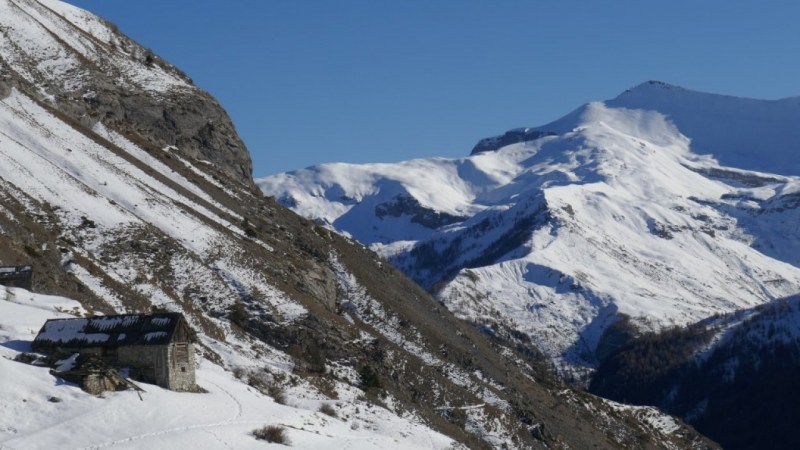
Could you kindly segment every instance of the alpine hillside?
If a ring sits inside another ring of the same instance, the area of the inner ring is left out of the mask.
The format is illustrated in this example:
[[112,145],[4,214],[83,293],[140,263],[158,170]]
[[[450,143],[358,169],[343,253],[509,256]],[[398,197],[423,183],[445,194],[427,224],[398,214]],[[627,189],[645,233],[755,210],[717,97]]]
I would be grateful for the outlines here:
[[250,182],[252,167],[249,154],[227,115],[214,98],[195,86],[187,75],[119,32],[115,26],[81,10],[57,1],[8,0],[0,3],[0,93],[7,96],[11,87],[28,90],[57,108],[62,113],[88,127],[101,123],[133,139],[139,139],[156,147],[177,146],[191,156],[208,160],[240,182]]
[[[250,432],[268,426],[277,427],[296,448],[715,448],[714,444],[683,423],[648,407],[630,408],[569,388],[549,374],[533,353],[509,349],[455,317],[429,294],[370,250],[286,209],[254,187],[249,156],[224,110],[180,71],[124,36],[112,25],[78,8],[53,0],[0,0],[0,265],[33,264],[33,290],[0,287],[0,448],[142,448],[157,443],[173,448],[254,448],[263,445]],[[182,312],[197,333],[198,384],[206,393],[175,393],[147,384],[141,402],[133,392],[111,392],[98,399],[52,377],[45,368],[23,364],[36,332],[48,317],[154,311]]]
[[256,180],[263,191],[302,215],[366,244],[431,292],[457,316],[515,347],[538,348],[567,372],[582,378],[630,335],[695,322],[710,316],[754,306],[800,292],[800,242],[797,228],[800,202],[800,134],[794,125],[800,120],[800,98],[766,101],[703,93],[652,81],[641,84],[608,101],[588,103],[559,120],[540,127],[517,129],[479,142],[468,157],[456,159],[431,158],[391,164],[326,164]]
[[683,418],[728,449],[768,448],[773,449],[796,449],[800,443],[800,438],[793,432],[800,409],[800,403],[795,386],[800,370],[800,298],[794,296],[730,314],[714,316],[684,328],[671,328],[658,333],[648,333],[633,339],[603,361],[592,379],[590,390],[605,397],[637,405],[653,405]]

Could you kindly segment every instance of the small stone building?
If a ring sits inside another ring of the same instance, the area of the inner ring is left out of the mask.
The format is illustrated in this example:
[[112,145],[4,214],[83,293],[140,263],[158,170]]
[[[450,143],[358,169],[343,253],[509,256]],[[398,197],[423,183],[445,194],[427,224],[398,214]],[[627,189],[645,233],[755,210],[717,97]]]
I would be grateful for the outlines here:
[[8,287],[19,287],[30,291],[32,287],[32,277],[33,271],[31,265],[0,267],[0,285]]
[[180,391],[194,390],[195,386],[194,333],[181,313],[161,313],[157,314],[136,314],[101,316],[86,318],[51,319],[46,322],[34,340],[32,346],[33,350],[42,353],[76,353],[99,356],[110,365],[119,368],[130,368],[133,376],[145,382],[153,383],[168,389]]

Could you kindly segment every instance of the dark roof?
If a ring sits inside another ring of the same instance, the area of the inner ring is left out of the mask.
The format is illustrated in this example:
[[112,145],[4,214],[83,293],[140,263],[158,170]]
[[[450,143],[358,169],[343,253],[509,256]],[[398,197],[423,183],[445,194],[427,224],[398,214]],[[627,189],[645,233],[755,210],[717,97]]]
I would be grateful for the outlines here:
[[181,313],[161,313],[159,314],[136,314],[101,316],[86,318],[51,319],[46,322],[34,340],[33,347],[110,347],[140,345],[164,345],[170,342],[181,324],[186,322]]

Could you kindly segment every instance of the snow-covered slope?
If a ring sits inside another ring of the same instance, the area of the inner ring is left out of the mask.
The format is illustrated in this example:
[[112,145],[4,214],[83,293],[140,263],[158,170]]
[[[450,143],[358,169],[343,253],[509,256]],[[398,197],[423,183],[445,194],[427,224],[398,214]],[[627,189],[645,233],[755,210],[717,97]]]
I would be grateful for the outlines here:
[[[633,324],[646,329],[690,323],[713,314],[749,307],[800,291],[797,224],[800,165],[794,163],[800,135],[791,125],[800,115],[800,100],[760,101],[700,93],[649,81],[610,101],[590,103],[552,124],[510,135],[536,138],[458,159],[429,159],[390,164],[327,164],[256,180],[265,192],[301,214],[348,234],[373,248],[439,297],[456,315],[508,337],[520,331],[551,357],[573,364],[591,364],[605,329],[623,315],[633,318]],[[509,136],[483,141],[508,142]]]
[[[295,446],[312,449],[327,444],[367,448],[448,447],[452,441],[425,426],[410,415],[405,418],[355,399],[362,394],[352,383],[335,386],[340,400],[331,400],[303,381],[287,395],[295,405],[283,406],[236,379],[222,367],[290,374],[294,364],[288,355],[239,335],[226,320],[208,318],[203,311],[224,311],[238,300],[257,291],[261,307],[272,311],[275,319],[288,325],[308,314],[306,307],[272,285],[255,267],[241,263],[245,232],[237,225],[243,218],[219,203],[201,188],[138,147],[99,125],[95,133],[119,144],[116,148],[69,126],[28,97],[15,90],[0,103],[0,194],[6,199],[2,218],[21,225],[29,214],[53,215],[51,226],[59,226],[63,269],[89,290],[82,295],[86,306],[119,313],[139,309],[137,297],[163,308],[184,312],[200,332],[201,343],[221,367],[203,358],[198,381],[210,394],[177,394],[150,385],[143,405],[133,393],[111,394],[107,399],[95,399],[75,387],[60,385],[45,369],[31,367],[5,359],[0,360],[3,376],[0,446],[4,448],[141,448],[148,440],[169,441],[174,448],[207,448],[209,438],[222,447],[255,448],[261,445],[248,433],[269,423],[285,426]],[[0,350],[8,359],[21,351],[29,351],[30,341],[46,319],[59,316],[56,311],[85,312],[78,302],[0,287]],[[148,245],[153,241],[168,245],[144,256],[119,250],[119,246]],[[316,411],[325,402],[352,418],[333,419]],[[24,204],[25,212],[6,209],[18,202]],[[270,245],[259,241],[262,251],[272,252]],[[47,401],[52,396],[63,400],[57,404]],[[159,257],[162,250],[170,252],[165,260]]]
[[163,94],[173,89],[193,90],[186,79],[173,71],[168,71],[156,64],[138,64],[137,59],[146,57],[144,50],[132,44],[117,33],[104,21],[80,9],[56,0],[5,0],[0,3],[0,51],[5,63],[26,79],[36,81],[44,92],[48,92],[49,85],[61,84],[65,80],[70,91],[77,93],[91,84],[92,72],[98,65],[105,70],[116,72],[115,79],[120,84]]
[[[83,312],[81,305],[74,300],[33,294],[20,289],[6,289],[0,285],[0,372],[3,382],[0,387],[0,449],[107,448],[229,448],[263,448],[266,444],[253,438],[251,432],[268,424],[282,427],[293,448],[319,448],[324,446],[359,449],[412,448],[451,448],[452,440],[422,425],[412,417],[401,418],[387,410],[356,399],[360,391],[353,389],[348,392],[345,385],[338,386],[340,399],[330,400],[301,384],[290,392],[292,400],[284,405],[262,394],[213,363],[202,358],[197,372],[198,382],[208,393],[177,393],[147,384],[141,400],[135,391],[111,392],[100,398],[88,395],[78,387],[61,381],[49,374],[47,368],[27,365],[13,360],[20,352],[29,352],[31,340],[46,319],[70,316],[62,311]],[[332,417],[318,411],[323,404],[330,405],[339,417]]]
[[776,100],[761,100],[703,93],[652,81],[641,85],[624,93],[607,103],[611,107],[655,110],[665,115],[686,136],[692,140],[692,152],[700,154],[712,154],[722,165],[785,175],[800,175],[800,155],[796,150],[800,137],[800,130],[797,126],[800,121],[800,96]]
[[[330,337],[328,329],[342,327],[337,323],[317,324],[311,341],[303,341],[302,329],[325,316],[319,310],[311,317],[308,310],[337,302],[335,285],[330,295],[325,284],[337,280],[333,273],[277,244],[278,250],[269,243],[275,237],[248,235],[254,225],[243,226],[242,210],[232,211],[236,201],[251,202],[246,190],[233,191],[221,196],[213,177],[222,175],[172,148],[152,154],[99,124],[93,130],[77,129],[34,100],[15,89],[0,102],[0,232],[0,264],[34,262],[36,286],[48,292],[73,292],[83,303],[49,298],[19,290],[0,288],[0,339],[8,350],[3,357],[29,349],[30,340],[46,319],[55,316],[51,303],[63,310],[115,312],[147,311],[154,307],[184,313],[198,332],[202,353],[199,380],[209,395],[171,393],[149,386],[145,405],[133,394],[114,394],[105,400],[95,399],[76,388],[58,384],[46,371],[9,361],[1,362],[4,384],[0,391],[3,407],[0,444],[3,448],[60,448],[63,441],[73,448],[115,447],[140,449],[146,440],[168,438],[176,447],[203,446],[207,439],[239,449],[259,446],[249,432],[262,425],[285,425],[295,446],[314,449],[324,444],[364,448],[448,448],[453,441],[435,431],[405,403],[377,411],[359,388],[359,347],[372,350],[378,335],[353,327]],[[327,358],[322,356],[322,372],[336,373],[341,381],[329,380],[331,394],[292,373],[303,369],[309,351],[321,355],[316,339],[327,342]],[[284,379],[289,407],[280,405],[234,378],[231,372],[243,373],[246,381],[257,374]],[[494,426],[492,439],[503,442],[516,432],[506,424]],[[271,272],[294,263],[303,269],[298,275],[267,276]],[[334,420],[316,411],[325,402],[346,416]],[[248,327],[270,327],[269,339],[242,332]],[[280,344],[289,338],[307,348],[291,352]],[[477,392],[484,388],[466,375],[460,383]],[[346,355],[336,340],[358,338],[362,343],[349,343]],[[303,296],[283,285],[290,282],[312,295]],[[398,346],[407,344],[403,333],[391,334]],[[64,399],[56,405],[47,401],[49,395]],[[342,276],[350,276],[346,266],[338,265]],[[431,353],[420,340],[418,351]],[[98,429],[94,424],[102,417],[105,425]],[[232,311],[241,311],[234,324]],[[194,176],[204,173],[203,184]],[[473,428],[484,433],[481,422]],[[382,321],[393,316],[383,311]],[[391,406],[391,395],[384,397]]]

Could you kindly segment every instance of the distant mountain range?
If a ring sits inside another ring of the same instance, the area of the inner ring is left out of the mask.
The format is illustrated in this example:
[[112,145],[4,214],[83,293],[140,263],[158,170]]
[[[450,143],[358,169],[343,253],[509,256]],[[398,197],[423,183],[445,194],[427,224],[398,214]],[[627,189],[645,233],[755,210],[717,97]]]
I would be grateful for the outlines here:
[[623,321],[638,332],[692,323],[718,313],[729,313],[800,292],[800,243],[798,231],[800,196],[800,97],[769,101],[702,93],[650,80],[609,101],[588,103],[561,119],[543,126],[515,130],[480,141],[467,158],[428,158],[392,164],[325,164],[256,180],[263,191],[300,214],[369,246],[427,289],[459,317],[518,346],[540,349],[566,371],[579,375],[591,370],[616,342],[613,324]]

